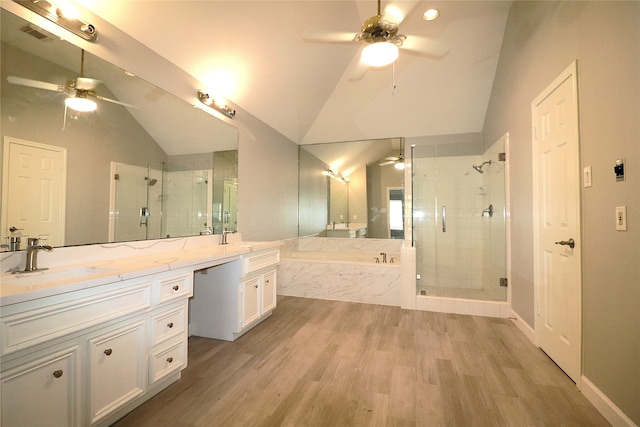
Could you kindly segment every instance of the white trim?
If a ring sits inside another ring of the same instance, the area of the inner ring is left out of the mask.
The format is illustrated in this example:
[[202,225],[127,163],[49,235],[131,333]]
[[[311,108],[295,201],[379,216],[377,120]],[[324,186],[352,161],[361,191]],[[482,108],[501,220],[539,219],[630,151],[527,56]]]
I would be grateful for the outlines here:
[[586,377],[583,375],[581,378],[581,392],[587,399],[605,418],[613,426],[618,426],[639,427],[599,389]]
[[536,335],[535,330],[518,315],[515,311],[511,310],[510,318],[518,328],[533,344],[537,346],[536,343]]

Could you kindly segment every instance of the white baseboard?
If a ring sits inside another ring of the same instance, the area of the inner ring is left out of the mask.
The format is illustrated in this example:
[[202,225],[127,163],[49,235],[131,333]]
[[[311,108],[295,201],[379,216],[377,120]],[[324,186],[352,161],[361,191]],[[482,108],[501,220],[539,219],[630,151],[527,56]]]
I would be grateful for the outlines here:
[[536,346],[536,337],[535,330],[522,319],[515,311],[511,310],[511,314],[510,314],[509,318],[513,320],[515,324],[526,337]]
[[607,420],[613,427],[639,427],[628,417],[601,391],[586,377],[582,375],[581,380],[581,392]]

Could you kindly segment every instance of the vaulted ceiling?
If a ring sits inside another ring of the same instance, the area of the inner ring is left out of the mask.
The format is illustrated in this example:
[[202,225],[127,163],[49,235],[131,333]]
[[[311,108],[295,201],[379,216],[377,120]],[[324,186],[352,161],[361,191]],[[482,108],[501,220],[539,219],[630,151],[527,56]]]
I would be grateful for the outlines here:
[[[352,79],[362,46],[357,43],[326,43],[303,40],[304,30],[327,30],[357,33],[365,20],[377,13],[377,1],[324,0],[278,1],[167,0],[163,1],[106,0],[77,0],[83,5],[203,82],[210,90],[222,93],[231,103],[250,113],[298,144],[398,137],[408,137],[481,132],[484,121],[511,1],[408,1],[382,2],[383,10],[391,2],[410,10],[400,26],[401,34],[428,37],[449,47],[448,53],[439,59],[402,50],[394,65],[376,69],[370,67],[361,79]],[[430,23],[422,19],[422,13],[429,8],[440,9],[440,17]]]

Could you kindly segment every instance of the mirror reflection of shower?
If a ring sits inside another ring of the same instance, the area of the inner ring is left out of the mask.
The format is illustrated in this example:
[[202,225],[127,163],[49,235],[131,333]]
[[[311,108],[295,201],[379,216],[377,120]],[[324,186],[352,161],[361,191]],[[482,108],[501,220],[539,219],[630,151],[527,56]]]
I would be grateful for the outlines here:
[[493,161],[489,160],[479,165],[474,164],[473,167],[476,171],[482,174],[483,172],[484,174],[483,167],[485,165],[491,165]]

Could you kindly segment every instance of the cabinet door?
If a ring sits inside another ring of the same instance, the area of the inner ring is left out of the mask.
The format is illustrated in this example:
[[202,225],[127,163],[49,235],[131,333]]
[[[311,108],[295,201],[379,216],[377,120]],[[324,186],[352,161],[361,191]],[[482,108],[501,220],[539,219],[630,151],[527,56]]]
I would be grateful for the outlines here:
[[144,321],[139,321],[116,330],[109,332],[90,340],[91,358],[91,422],[94,423],[136,397],[144,393]]
[[248,325],[260,317],[260,287],[261,277],[257,277],[248,280],[242,283],[242,292],[241,305],[242,319],[241,326],[244,327]]
[[275,308],[276,306],[276,269],[268,272],[263,275],[263,285],[262,300],[262,304],[261,315]]
[[43,426],[62,427],[79,425],[78,414],[79,401],[78,394],[78,346],[74,347],[43,357],[2,374],[1,389],[1,426],[6,427],[18,426],[23,427],[33,426],[38,427]]

